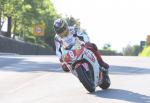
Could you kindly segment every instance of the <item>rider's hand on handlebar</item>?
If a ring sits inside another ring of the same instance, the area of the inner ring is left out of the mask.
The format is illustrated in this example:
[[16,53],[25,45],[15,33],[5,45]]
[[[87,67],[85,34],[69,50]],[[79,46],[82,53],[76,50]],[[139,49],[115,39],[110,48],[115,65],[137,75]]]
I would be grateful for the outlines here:
[[81,46],[85,46],[85,43],[82,43]]

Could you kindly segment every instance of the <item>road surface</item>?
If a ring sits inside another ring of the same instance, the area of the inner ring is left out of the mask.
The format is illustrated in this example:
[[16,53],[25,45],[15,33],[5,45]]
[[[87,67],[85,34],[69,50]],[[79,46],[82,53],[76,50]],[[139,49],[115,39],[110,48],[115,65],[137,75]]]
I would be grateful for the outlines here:
[[59,62],[56,56],[28,56],[13,55],[10,54],[6,55],[0,55],[0,103],[150,103],[150,58],[135,57],[105,56],[102,58],[110,64],[110,76],[112,84],[108,90],[101,90],[98,86],[95,93],[88,93],[84,88],[77,78],[70,73],[66,73],[62,71],[60,67]]

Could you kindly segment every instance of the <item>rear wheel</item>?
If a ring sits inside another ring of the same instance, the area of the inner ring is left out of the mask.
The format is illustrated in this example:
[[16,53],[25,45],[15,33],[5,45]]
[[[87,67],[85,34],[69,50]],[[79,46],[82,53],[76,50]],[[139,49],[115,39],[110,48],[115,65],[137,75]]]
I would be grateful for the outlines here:
[[101,83],[100,88],[104,89],[108,89],[111,83],[110,80],[108,73],[105,71],[103,72],[103,76],[102,85]]
[[94,92],[95,90],[94,77],[94,75],[93,68],[89,68],[89,70],[87,70],[81,65],[80,67],[76,69],[76,71],[78,75],[78,77],[80,81],[86,89],[90,92]]

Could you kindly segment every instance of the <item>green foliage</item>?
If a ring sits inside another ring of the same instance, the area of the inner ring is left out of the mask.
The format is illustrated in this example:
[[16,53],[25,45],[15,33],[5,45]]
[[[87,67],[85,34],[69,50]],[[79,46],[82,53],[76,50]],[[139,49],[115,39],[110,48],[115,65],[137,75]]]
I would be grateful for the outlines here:
[[122,53],[119,53],[114,50],[111,49],[111,44],[107,43],[106,44],[105,43],[103,47],[101,51],[100,49],[99,51],[101,54],[102,55],[122,55]]
[[132,48],[132,56],[138,56],[141,50],[140,46],[138,45],[134,45]]
[[[11,23],[10,32],[14,34],[14,36],[18,36],[18,37],[27,42],[39,44],[40,45],[46,47],[50,46],[54,48],[54,37],[55,33],[53,29],[53,23],[55,19],[60,17],[62,16],[58,15],[51,1],[49,0],[0,0],[0,18],[2,18],[4,20],[6,20],[6,18],[11,17]],[[43,37],[38,37],[33,34],[33,30],[32,25],[35,24],[44,24],[45,26],[45,33]],[[76,26],[81,29],[80,27],[80,23],[79,19],[76,19],[71,16],[72,17],[66,17],[66,21],[67,20],[69,25],[72,26]],[[1,31],[2,24],[2,20],[0,19],[0,29]],[[83,31],[86,33],[86,32],[84,29]]]
[[149,56],[150,58],[150,46],[146,46],[143,50],[139,55],[140,56]]
[[83,28],[81,28],[80,24],[80,20],[75,18],[71,16],[66,16],[65,19],[67,22],[69,26],[73,26],[79,29],[84,33],[87,34],[86,30]]
[[132,49],[131,45],[128,44],[124,49],[123,47],[123,55],[126,56],[131,56],[132,54]]
[[111,44],[107,43],[106,44],[105,43],[102,49],[103,50],[99,50],[100,54],[103,55],[122,55],[122,53],[119,53],[114,50],[111,49]]
[[20,0],[0,0],[0,31],[2,27],[4,22],[5,22],[6,18],[8,17],[15,18],[13,17],[17,16],[17,12],[16,14],[17,10],[16,8],[19,6],[20,6]]
[[[37,40],[36,43],[40,45],[45,45],[45,43],[49,44],[49,46],[50,46],[54,45],[53,41],[54,35],[55,34],[53,28],[53,22],[55,19],[56,18],[60,16],[57,13],[50,0],[0,0],[0,18],[2,18],[4,20],[6,20],[7,17],[11,17],[12,18],[11,23],[12,21],[11,25],[12,23],[11,33],[13,30],[13,33],[28,42],[35,43],[36,38],[40,39],[42,40]],[[45,24],[45,34],[43,38],[41,39],[41,37],[37,37],[33,34],[32,29],[32,25],[34,24]],[[0,19],[1,25],[0,24],[0,29],[1,31],[2,24],[2,20]],[[41,42],[42,41],[44,42]]]
[[103,55],[107,55],[111,56],[109,55],[114,56],[114,55],[117,56],[122,56],[122,53],[119,53],[114,50],[106,50],[102,49],[104,50],[99,50],[100,54]]
[[79,28],[80,28],[80,23],[79,19],[75,19],[74,17],[70,16],[71,17],[66,17],[66,20],[69,26],[75,26]]
[[108,42],[107,44],[104,44],[103,49],[106,50],[111,50],[111,46]]
[[141,49],[139,45],[134,45],[132,46],[128,44],[124,49],[123,47],[123,55],[126,56],[138,56],[139,52],[140,54]]
[[33,36],[29,36],[31,35],[27,36],[24,37],[25,41],[29,42],[30,43],[36,43],[36,38]]

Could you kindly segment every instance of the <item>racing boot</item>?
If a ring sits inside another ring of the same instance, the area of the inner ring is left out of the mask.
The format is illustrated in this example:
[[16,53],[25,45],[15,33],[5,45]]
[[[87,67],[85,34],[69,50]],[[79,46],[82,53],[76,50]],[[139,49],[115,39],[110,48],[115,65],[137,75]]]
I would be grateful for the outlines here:
[[[102,60],[102,59],[98,61],[100,66],[100,69],[99,78],[100,76],[99,81],[99,85],[102,89],[103,87],[106,88],[109,84],[110,86],[110,79],[108,73],[108,71],[109,65],[103,61]],[[106,85],[106,86],[105,87],[105,85]]]
[[102,81],[106,78],[110,77],[108,75],[109,64],[108,66],[108,64],[104,62],[102,64],[102,61],[99,61],[100,66],[102,66],[101,69],[101,70],[103,74],[101,75],[103,75],[102,79],[103,77]]
[[100,76],[101,82],[100,80],[101,85],[100,83],[99,86],[100,88],[105,89],[109,88],[110,84],[111,84],[110,79],[108,73],[108,69],[105,69],[103,66],[101,69],[100,75],[101,73],[101,78]]

